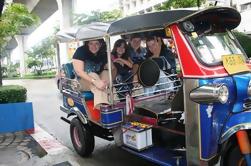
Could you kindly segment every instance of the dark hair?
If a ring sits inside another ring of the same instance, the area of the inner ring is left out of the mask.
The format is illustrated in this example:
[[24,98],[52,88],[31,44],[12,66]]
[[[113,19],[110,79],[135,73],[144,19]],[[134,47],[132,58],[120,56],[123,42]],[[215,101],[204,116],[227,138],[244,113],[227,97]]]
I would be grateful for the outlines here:
[[134,33],[136,34],[131,34],[130,36],[130,40],[132,40],[134,38],[142,38],[142,35],[138,33]]
[[106,52],[106,44],[104,40],[102,39],[94,39],[96,40],[92,40],[86,41],[84,42],[84,46],[83,46],[89,53],[90,51],[88,45],[89,42],[92,41],[98,41],[100,44],[100,48],[98,52],[98,54],[101,52]]
[[[129,37],[131,38],[129,38],[131,42],[133,40],[131,39],[138,38],[142,39],[142,34],[137,33],[133,33],[135,34],[131,34]],[[135,51],[139,54],[141,53],[141,47],[140,47]],[[132,48],[131,43],[130,42],[128,46],[131,50]]]
[[[149,49],[147,45],[147,42],[154,40],[158,41],[157,40],[159,39],[155,36],[147,36],[146,39],[146,45],[147,53],[147,57],[151,57],[153,55],[151,51]],[[162,39],[161,37],[160,41],[161,39],[161,50],[162,52],[165,48],[166,50],[166,47],[163,40]]]
[[129,56],[128,55],[128,46],[125,40],[123,39],[118,39],[114,44],[114,46],[112,50],[111,54],[117,58],[118,58],[117,52],[117,48],[120,47],[123,43],[125,47],[125,52],[122,56],[122,57],[120,58],[125,59],[127,60]]

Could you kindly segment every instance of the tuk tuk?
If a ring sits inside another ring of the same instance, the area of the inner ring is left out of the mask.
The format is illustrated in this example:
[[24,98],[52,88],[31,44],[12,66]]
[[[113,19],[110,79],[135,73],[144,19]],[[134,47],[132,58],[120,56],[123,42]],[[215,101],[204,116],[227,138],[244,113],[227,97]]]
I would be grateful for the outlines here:
[[[249,137],[250,139],[251,113],[250,109],[251,103],[251,83],[250,64],[247,56],[231,31],[239,25],[241,19],[240,15],[235,9],[226,7],[215,7],[198,11],[188,10],[175,10],[152,13],[127,17],[112,23],[104,28],[94,28],[90,25],[85,26],[98,32],[93,36],[76,38],[73,34],[65,33],[70,40],[91,40],[99,38],[104,38],[106,42],[110,81],[107,91],[109,99],[109,105],[105,105],[98,110],[93,107],[93,95],[90,91],[80,92],[79,83],[73,71],[72,64],[66,64],[64,68],[66,75],[62,80],[63,105],[59,108],[67,114],[67,118],[60,117],[70,124],[70,132],[73,145],[78,154],[84,157],[89,156],[93,151],[95,145],[94,136],[111,141],[115,140],[117,145],[129,152],[159,165],[213,165],[218,164],[224,166],[251,165]],[[141,63],[137,73],[139,82],[132,82],[134,88],[128,90],[124,98],[118,98],[119,90],[115,87],[126,82],[113,82],[111,71],[111,37],[118,36],[127,38],[130,34],[140,33],[143,37],[150,34],[168,38],[173,40],[176,54],[176,72],[166,73],[164,77],[170,78],[165,83],[173,86],[166,86],[149,94],[145,93],[144,88],[156,86],[160,77],[159,70],[155,63],[148,59]],[[85,34],[91,34],[86,29]]]

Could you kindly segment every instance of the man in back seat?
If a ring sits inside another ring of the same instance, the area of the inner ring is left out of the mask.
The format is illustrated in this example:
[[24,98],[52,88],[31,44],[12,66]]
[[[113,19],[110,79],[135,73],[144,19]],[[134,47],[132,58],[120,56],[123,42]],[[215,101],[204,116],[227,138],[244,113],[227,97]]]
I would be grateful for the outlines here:
[[99,40],[86,41],[85,44],[77,49],[73,56],[73,66],[75,71],[77,75],[80,79],[80,83],[82,87],[82,90],[85,91],[91,90],[93,92],[94,96],[94,105],[97,109],[101,103],[108,103],[108,99],[106,91],[106,89],[109,83],[109,80],[107,68],[107,55],[106,51],[105,42],[101,39]]

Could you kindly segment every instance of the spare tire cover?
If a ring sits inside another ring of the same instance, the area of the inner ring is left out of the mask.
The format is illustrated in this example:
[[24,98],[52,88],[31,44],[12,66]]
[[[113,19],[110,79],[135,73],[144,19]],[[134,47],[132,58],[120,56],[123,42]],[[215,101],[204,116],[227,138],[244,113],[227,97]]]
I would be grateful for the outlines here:
[[160,70],[158,64],[152,60],[150,59],[148,59],[144,61],[140,64],[138,71],[138,79],[140,84],[145,87],[150,87],[154,85],[158,82],[160,74]]

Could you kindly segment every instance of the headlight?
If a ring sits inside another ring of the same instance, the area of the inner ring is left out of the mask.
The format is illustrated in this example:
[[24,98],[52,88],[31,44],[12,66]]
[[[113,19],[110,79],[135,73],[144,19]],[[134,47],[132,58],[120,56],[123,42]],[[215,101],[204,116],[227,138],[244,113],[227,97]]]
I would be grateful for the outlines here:
[[192,100],[198,103],[204,103],[211,104],[209,103],[219,102],[223,104],[225,104],[227,101],[229,96],[229,92],[228,87],[222,84],[218,84],[216,85],[206,85],[199,87],[195,89],[190,92],[190,96],[191,100]]
[[250,97],[251,95],[251,79],[249,82],[247,93]]
[[229,92],[227,87],[224,85],[223,85],[219,87],[218,94],[218,98],[221,103],[224,104],[227,102],[229,96]]

